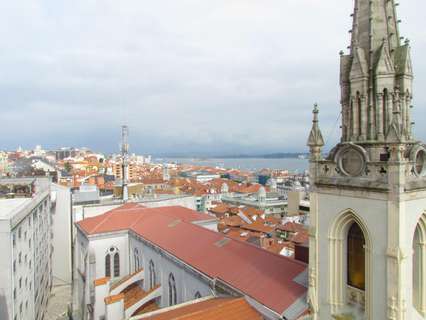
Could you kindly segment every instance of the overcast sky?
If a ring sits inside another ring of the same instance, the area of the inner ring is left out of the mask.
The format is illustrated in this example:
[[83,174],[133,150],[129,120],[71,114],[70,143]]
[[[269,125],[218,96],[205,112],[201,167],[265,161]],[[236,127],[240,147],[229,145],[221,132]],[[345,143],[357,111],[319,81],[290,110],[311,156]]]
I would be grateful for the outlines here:
[[[316,100],[320,105],[320,125],[329,147],[338,139],[339,90],[338,85],[339,51],[346,48],[350,39],[352,0],[346,0],[123,0],[118,1],[84,0],[61,1],[53,0],[1,0],[0,5],[0,108],[2,120],[0,127],[0,149],[14,149],[19,145],[30,147],[39,144],[47,148],[63,146],[85,146],[101,151],[110,152],[118,150],[121,124],[129,124],[131,151],[143,153],[206,152],[212,153],[304,151],[311,122],[311,106]],[[411,39],[415,78],[414,99],[417,137],[426,141],[426,28],[425,24],[426,0],[401,0],[398,14],[401,21],[401,34]]]

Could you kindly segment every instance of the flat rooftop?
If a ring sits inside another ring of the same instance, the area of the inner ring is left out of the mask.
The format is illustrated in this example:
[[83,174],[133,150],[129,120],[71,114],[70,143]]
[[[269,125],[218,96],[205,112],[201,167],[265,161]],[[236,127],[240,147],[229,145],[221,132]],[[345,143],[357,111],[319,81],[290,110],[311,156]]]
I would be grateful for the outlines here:
[[33,200],[32,198],[14,198],[12,199],[0,199],[0,220],[6,220],[12,217],[14,213],[27,204]]

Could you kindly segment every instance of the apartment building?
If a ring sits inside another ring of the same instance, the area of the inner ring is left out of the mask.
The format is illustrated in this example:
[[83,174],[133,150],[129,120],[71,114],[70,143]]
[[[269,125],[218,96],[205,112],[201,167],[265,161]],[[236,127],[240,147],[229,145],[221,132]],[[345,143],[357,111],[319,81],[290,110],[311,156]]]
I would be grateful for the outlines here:
[[0,261],[0,320],[24,320],[28,319],[43,320],[52,283],[52,269],[51,222],[50,197],[50,181],[46,178],[24,178],[20,179],[0,179],[0,250],[2,254]]

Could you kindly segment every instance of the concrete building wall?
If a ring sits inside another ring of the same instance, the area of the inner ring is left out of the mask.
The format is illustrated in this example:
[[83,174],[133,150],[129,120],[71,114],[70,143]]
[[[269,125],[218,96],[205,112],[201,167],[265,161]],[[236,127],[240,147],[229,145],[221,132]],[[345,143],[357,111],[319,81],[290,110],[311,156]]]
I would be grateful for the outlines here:
[[289,191],[288,194],[288,215],[291,216],[299,215],[300,211],[299,207],[300,207],[301,200],[303,200],[305,196],[305,192],[297,191]]
[[[318,296],[319,298],[319,311],[320,319],[324,319],[334,313],[330,308],[330,277],[332,277],[329,267],[332,263],[329,247],[329,236],[330,228],[340,215],[350,208],[354,212],[364,221],[370,233],[372,246],[371,250],[374,261],[371,271],[371,283],[365,284],[371,289],[370,294],[372,310],[372,315],[371,319],[386,319],[386,310],[383,306],[388,305],[385,297],[386,287],[386,266],[387,258],[386,254],[387,250],[387,201],[376,199],[365,199],[360,196],[345,196],[341,194],[319,194],[318,196],[318,234],[321,235],[318,240],[318,248],[321,248],[318,255],[318,260],[319,288]],[[346,288],[346,273],[343,271],[344,277],[342,286]],[[346,270],[346,259],[342,258],[341,261],[344,263],[343,270]],[[346,240],[342,245],[346,253]],[[336,282],[335,286],[340,286]]]
[[158,302],[161,308],[169,306],[169,288],[168,284],[169,280],[169,276],[172,272],[176,282],[177,298],[177,303],[182,303],[194,299],[197,292],[204,296],[210,295],[211,293],[209,286],[206,280],[192,273],[189,266],[183,266],[177,263],[170,258],[160,252],[149,246],[143,244],[143,256],[145,277],[144,286],[144,290],[149,290],[150,281],[149,280],[149,264],[151,260],[154,262],[157,284],[161,284],[162,290],[162,297]]
[[[94,279],[105,277],[105,257],[109,251],[110,248],[114,247],[118,249],[120,261],[120,274],[119,278],[130,273],[129,266],[129,243],[128,236],[127,232],[120,234],[116,234],[109,236],[105,237],[101,237],[95,240],[90,241],[90,252],[92,252],[95,257],[95,274],[91,276],[91,286]],[[114,282],[115,278],[113,274],[113,264],[111,264],[111,281]]]
[[194,210],[196,210],[196,201],[195,197],[191,196],[186,196],[188,197],[179,197],[167,199],[161,199],[161,197],[156,199],[155,198],[151,199],[143,200],[140,203],[145,206],[151,208],[157,207],[172,206],[180,206],[188,208]]
[[13,282],[14,278],[12,272],[12,246],[10,230],[10,226],[8,221],[0,221],[0,252],[2,252],[2,257],[0,260],[0,319],[11,319],[13,313],[14,303],[12,296],[13,286]]
[[53,254],[52,265],[53,277],[61,283],[71,284],[72,280],[72,254],[71,250],[72,242],[72,237],[71,233],[72,229],[71,192],[69,188],[54,184],[52,186],[52,197],[55,201],[52,204],[52,219],[53,223],[52,225],[53,237],[52,241],[53,247]]
[[0,319],[11,320],[41,319],[45,313],[52,283],[51,246],[51,232],[50,195],[48,189],[29,199],[10,219],[0,220],[0,249],[2,253],[0,260]]

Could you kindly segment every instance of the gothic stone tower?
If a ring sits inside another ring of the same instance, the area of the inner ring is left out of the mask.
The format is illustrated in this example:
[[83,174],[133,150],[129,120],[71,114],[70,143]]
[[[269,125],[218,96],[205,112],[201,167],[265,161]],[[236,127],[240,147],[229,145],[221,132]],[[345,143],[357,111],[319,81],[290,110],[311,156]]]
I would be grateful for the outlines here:
[[341,53],[340,60],[342,130],[340,143],[333,148],[327,158],[322,158],[321,151],[324,143],[318,124],[318,110],[315,106],[313,126],[307,143],[310,148],[311,206],[309,299],[313,319],[333,319],[403,320],[426,319],[426,146],[413,138],[410,115],[413,75],[408,40],[401,44],[394,0],[356,0],[353,18],[352,36],[349,54]]

